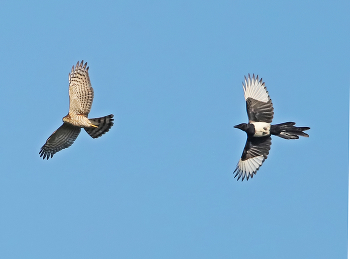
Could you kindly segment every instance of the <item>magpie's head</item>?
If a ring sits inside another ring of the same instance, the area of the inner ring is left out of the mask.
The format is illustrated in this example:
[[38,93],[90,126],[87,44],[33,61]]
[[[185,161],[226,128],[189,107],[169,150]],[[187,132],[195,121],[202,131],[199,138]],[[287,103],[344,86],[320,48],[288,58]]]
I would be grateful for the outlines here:
[[247,131],[248,127],[248,124],[246,123],[240,123],[242,124],[235,125],[234,128],[237,128],[242,130],[243,131]]

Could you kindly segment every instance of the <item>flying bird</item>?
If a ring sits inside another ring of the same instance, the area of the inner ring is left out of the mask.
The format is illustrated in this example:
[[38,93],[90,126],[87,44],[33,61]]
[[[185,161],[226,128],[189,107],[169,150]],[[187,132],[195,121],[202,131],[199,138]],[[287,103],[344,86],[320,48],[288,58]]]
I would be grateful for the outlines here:
[[104,117],[88,119],[88,115],[91,109],[94,93],[89,77],[87,63],[83,64],[83,60],[81,63],[77,62],[76,67],[73,66],[71,71],[69,74],[69,98],[70,102],[68,115],[62,118],[63,124],[50,136],[42,147],[39,153],[41,157],[48,159],[53,157],[53,155],[61,150],[70,147],[78,136],[82,127],[93,138],[97,138],[109,131],[113,124],[113,114]]
[[241,157],[234,172],[238,180],[242,177],[242,181],[253,177],[268,156],[271,144],[271,135],[275,135],[285,139],[297,139],[301,136],[306,137],[310,136],[304,132],[302,132],[310,129],[309,127],[295,127],[295,122],[289,122],[273,125],[271,125],[274,113],[273,105],[262,78],[259,80],[258,75],[251,78],[249,74],[247,79],[246,76],[243,84],[242,82],[246,102],[246,106],[249,122],[233,126],[247,133],[247,140]]

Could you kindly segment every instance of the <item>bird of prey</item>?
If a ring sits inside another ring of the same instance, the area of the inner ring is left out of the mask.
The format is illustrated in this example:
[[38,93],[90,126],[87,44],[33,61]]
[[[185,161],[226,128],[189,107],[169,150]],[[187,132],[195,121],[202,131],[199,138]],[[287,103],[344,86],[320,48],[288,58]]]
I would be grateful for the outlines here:
[[247,181],[249,178],[254,176],[264,161],[267,157],[269,153],[271,142],[271,135],[275,135],[285,139],[297,139],[301,136],[306,137],[310,136],[304,132],[302,132],[310,129],[309,127],[295,127],[295,122],[289,122],[273,125],[271,125],[274,113],[273,105],[264,82],[257,76],[252,76],[252,79],[248,73],[248,78],[245,77],[244,83],[242,83],[246,102],[246,106],[249,122],[240,124],[233,127],[243,130],[247,133],[247,140],[241,157],[234,172],[238,181],[241,177],[243,181],[246,177]]
[[39,152],[40,156],[47,159],[52,158],[55,153],[72,145],[78,136],[82,127],[93,138],[97,138],[109,131],[109,130],[113,125],[113,114],[104,117],[88,119],[88,115],[91,108],[94,95],[94,92],[90,82],[88,71],[87,63],[83,64],[83,60],[81,63],[77,62],[76,67],[73,66],[69,76],[69,96],[70,102],[68,115],[63,118],[63,125],[58,128],[47,140]]

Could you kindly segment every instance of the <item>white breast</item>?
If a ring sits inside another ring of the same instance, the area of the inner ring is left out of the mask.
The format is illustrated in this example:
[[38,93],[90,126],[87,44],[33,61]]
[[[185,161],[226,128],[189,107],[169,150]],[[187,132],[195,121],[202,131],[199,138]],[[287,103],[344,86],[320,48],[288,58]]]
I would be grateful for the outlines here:
[[270,129],[271,125],[269,123],[263,122],[255,122],[251,123],[253,124],[255,128],[255,132],[254,137],[263,137],[269,135],[270,135]]

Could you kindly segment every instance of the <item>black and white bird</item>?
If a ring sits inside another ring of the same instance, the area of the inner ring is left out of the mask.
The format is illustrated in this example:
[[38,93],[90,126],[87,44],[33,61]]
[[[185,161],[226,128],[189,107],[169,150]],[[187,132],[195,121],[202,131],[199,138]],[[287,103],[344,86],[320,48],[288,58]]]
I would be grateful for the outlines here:
[[245,77],[245,80],[243,84],[244,95],[246,102],[246,107],[249,123],[242,123],[233,127],[243,130],[247,133],[247,140],[241,157],[234,172],[238,181],[241,177],[243,181],[246,177],[247,181],[249,178],[254,176],[264,161],[267,157],[269,153],[271,142],[271,135],[275,135],[285,139],[297,139],[301,136],[305,137],[309,137],[309,135],[303,132],[310,129],[309,127],[295,127],[295,122],[289,122],[273,125],[271,125],[274,113],[273,105],[264,82],[257,76],[252,76],[252,79],[248,73],[248,78]]

